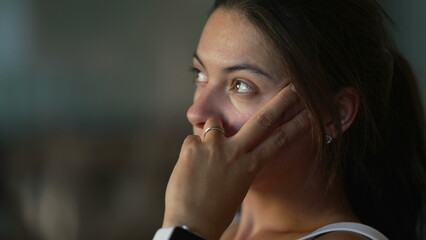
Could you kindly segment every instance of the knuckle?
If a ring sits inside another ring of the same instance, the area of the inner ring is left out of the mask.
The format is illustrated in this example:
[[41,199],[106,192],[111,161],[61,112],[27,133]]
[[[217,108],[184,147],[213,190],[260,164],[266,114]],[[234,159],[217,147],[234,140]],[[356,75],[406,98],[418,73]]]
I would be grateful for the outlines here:
[[274,140],[275,146],[280,147],[281,147],[287,144],[288,139],[288,135],[286,131],[282,129],[279,129],[277,132]]
[[221,150],[219,145],[214,143],[210,143],[205,145],[205,152],[206,152],[209,159],[217,159],[220,154]]
[[186,138],[185,139],[181,149],[181,156],[185,156],[187,157],[192,155],[197,154],[198,148],[199,137],[191,135]]
[[295,120],[295,125],[296,129],[300,129],[304,127],[306,125],[307,121],[308,120],[304,117],[299,117],[295,119],[296,121]]
[[285,106],[286,106],[290,105],[292,101],[291,100],[287,95],[285,95],[281,98],[280,99],[280,105]]
[[198,150],[197,149],[194,145],[189,145],[183,148],[182,149],[180,153],[180,158],[183,159],[188,159],[192,158],[192,157],[197,155]]
[[199,140],[199,137],[196,135],[188,135],[185,140],[188,141],[193,142],[197,142],[195,141]]
[[191,145],[195,144],[199,142],[199,137],[194,135],[190,135],[186,137],[184,141],[183,146]]
[[241,159],[241,155],[242,156],[241,152],[240,152],[236,150],[229,149],[227,152],[227,157],[231,162],[234,161],[239,161],[237,160]]
[[252,161],[249,165],[247,171],[248,174],[251,175],[257,175],[255,174],[259,171],[260,167],[260,164],[256,161]]
[[229,159],[234,160],[240,159],[244,158],[245,154],[244,156],[245,151],[243,147],[239,142],[230,140],[224,145],[225,149],[225,151]]
[[246,171],[247,173],[248,174],[252,176],[256,176],[257,174],[262,168],[264,164],[263,158],[259,155],[256,155],[248,158],[248,163]]
[[258,125],[263,128],[267,128],[271,126],[273,121],[272,118],[273,120],[272,114],[268,112],[264,112],[264,113],[257,115],[256,119],[257,121],[257,125]]

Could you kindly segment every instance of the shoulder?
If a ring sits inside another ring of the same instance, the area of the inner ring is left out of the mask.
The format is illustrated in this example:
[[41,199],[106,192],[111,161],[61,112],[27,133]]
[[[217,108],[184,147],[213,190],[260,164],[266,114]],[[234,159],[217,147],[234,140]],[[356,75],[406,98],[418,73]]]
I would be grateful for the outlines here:
[[344,231],[337,231],[335,232],[331,232],[323,235],[319,237],[315,238],[315,240],[366,240],[370,239],[366,237],[356,233]]

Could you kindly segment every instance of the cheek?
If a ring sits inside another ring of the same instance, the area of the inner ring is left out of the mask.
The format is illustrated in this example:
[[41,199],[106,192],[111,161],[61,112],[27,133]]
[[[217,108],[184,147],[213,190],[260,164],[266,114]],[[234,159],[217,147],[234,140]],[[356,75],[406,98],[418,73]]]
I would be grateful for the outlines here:
[[225,118],[226,116],[225,124],[225,128],[227,132],[228,137],[233,135],[237,133],[241,128],[250,118],[252,116],[257,112],[258,108],[253,108],[249,109],[245,109],[245,111],[239,111],[235,109],[231,109],[226,113]]
[[249,119],[249,116],[237,116],[239,117],[235,117],[230,121],[229,122],[227,128],[226,126],[227,136],[231,136],[237,133],[248,119]]
[[270,93],[268,94],[264,94],[255,98],[251,99],[248,101],[242,101],[240,102],[236,100],[233,101],[231,100],[233,108],[227,113],[230,131],[233,135],[238,132],[245,123],[255,114],[261,109],[263,105],[267,103],[274,95],[276,93]]

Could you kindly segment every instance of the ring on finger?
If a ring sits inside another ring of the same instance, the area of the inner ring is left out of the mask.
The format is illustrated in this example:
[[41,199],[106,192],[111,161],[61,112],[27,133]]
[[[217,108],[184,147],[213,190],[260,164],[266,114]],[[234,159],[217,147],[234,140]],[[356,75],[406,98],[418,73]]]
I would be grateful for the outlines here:
[[208,132],[212,130],[217,130],[221,132],[225,135],[225,129],[223,127],[217,126],[213,126],[209,127],[204,130],[204,136],[203,134],[204,138]]

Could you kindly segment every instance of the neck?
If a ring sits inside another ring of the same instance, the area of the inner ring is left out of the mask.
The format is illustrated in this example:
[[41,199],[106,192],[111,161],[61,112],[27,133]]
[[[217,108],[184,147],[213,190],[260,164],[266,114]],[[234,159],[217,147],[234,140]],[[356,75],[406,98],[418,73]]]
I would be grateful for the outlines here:
[[[283,174],[282,169],[278,169],[280,179],[272,177],[275,184],[268,183],[268,181],[253,184],[246,197],[243,203],[241,218],[237,232],[236,239],[248,239],[253,236],[263,233],[301,234],[302,236],[330,223],[346,221],[357,222],[359,221],[353,212],[344,193],[343,188],[337,183],[326,191],[325,184],[320,183],[317,179],[310,179],[309,171],[293,171],[293,175],[289,172]],[[274,176],[269,170],[268,172],[269,176]],[[279,181],[287,184],[276,184]]]

